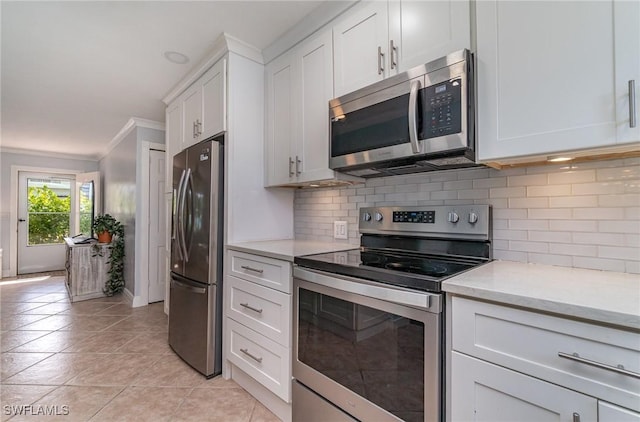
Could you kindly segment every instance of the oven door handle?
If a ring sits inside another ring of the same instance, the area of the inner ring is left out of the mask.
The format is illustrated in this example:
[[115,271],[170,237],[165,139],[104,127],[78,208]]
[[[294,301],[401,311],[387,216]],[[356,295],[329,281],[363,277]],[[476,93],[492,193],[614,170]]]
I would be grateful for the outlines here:
[[408,115],[409,133],[409,137],[413,153],[416,154],[420,152],[420,146],[418,142],[417,113],[417,104],[418,94],[421,87],[421,83],[419,79],[417,79],[411,82],[411,86],[409,98]]

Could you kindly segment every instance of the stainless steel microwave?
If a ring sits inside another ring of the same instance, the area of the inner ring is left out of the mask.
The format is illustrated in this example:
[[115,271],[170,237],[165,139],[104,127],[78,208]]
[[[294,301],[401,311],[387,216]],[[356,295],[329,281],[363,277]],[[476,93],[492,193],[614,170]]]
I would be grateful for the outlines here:
[[475,157],[475,106],[473,76],[473,55],[464,49],[330,101],[330,168],[345,173],[362,177],[373,177],[445,169],[476,166]]

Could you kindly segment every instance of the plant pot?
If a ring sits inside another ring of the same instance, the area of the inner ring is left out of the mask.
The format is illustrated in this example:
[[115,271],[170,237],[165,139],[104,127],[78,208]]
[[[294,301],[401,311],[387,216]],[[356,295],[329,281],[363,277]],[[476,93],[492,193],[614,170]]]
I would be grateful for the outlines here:
[[112,239],[112,234],[107,231],[103,231],[105,232],[98,233],[98,242],[101,243],[111,243]]

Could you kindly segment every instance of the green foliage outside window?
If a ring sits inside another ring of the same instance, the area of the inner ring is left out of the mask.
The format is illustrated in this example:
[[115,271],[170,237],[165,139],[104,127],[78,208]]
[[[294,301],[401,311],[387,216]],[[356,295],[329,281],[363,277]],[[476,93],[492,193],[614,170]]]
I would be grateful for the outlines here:
[[28,245],[62,243],[64,237],[69,235],[69,226],[71,206],[71,197],[58,197],[54,191],[45,185],[42,187],[29,187],[28,192],[29,234]]

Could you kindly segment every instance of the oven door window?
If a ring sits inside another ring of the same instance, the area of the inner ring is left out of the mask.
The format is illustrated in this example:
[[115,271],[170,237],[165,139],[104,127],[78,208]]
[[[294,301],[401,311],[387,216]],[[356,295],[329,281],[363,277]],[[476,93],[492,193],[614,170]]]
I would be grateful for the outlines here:
[[387,411],[406,421],[424,421],[425,335],[424,323],[316,292],[299,288],[298,360]]

